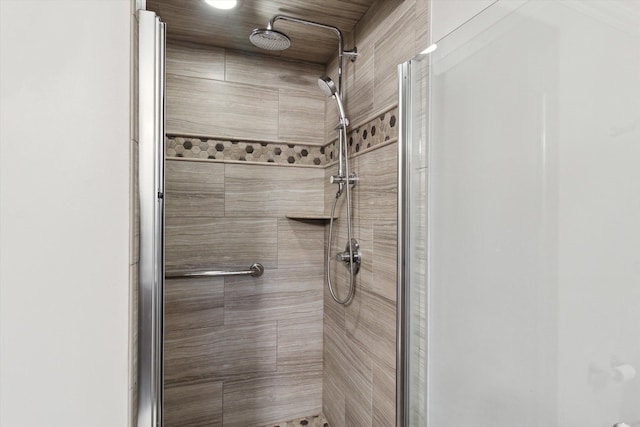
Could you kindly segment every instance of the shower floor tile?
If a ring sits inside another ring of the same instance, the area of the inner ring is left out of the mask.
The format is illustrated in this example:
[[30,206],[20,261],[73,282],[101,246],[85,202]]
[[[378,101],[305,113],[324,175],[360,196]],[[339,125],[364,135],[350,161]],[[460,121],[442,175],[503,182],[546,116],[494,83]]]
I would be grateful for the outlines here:
[[310,416],[289,421],[279,423],[275,424],[270,424],[263,427],[298,427],[302,426],[311,427],[330,427],[325,417],[321,413],[320,415]]

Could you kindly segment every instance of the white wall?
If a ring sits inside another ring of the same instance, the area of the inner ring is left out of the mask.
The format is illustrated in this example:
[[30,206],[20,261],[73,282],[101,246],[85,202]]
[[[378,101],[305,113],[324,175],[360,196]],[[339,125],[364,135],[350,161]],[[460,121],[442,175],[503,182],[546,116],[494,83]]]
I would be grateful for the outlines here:
[[434,43],[446,35],[498,0],[432,0],[431,5],[431,39]]
[[0,6],[0,179],[0,341],[0,424],[4,427],[39,426],[123,426],[127,425],[128,259],[128,185],[129,140],[130,0],[88,1],[0,1]]

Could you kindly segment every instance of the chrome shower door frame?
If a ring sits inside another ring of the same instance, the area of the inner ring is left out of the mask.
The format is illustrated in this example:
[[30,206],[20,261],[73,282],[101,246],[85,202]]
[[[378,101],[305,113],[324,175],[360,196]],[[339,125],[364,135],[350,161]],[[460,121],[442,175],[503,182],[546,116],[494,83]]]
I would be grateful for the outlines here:
[[406,277],[405,272],[407,261],[405,255],[407,251],[405,247],[408,239],[407,218],[408,213],[406,189],[408,177],[406,176],[407,162],[407,154],[406,149],[410,127],[406,119],[409,106],[410,63],[406,62],[398,66],[399,97],[398,110],[400,129],[398,140],[398,190],[397,235],[397,303],[396,316],[397,320],[396,341],[396,427],[403,427],[405,423],[405,415],[407,408],[405,397],[407,395],[406,386],[407,381],[405,380],[407,363],[406,358],[407,339],[405,335],[406,325],[405,313],[406,301]]
[[138,309],[138,401],[136,418],[138,427],[151,427],[162,426],[162,370],[164,263],[164,239],[163,235],[164,219],[164,113],[166,27],[152,11],[139,10],[138,14],[139,28],[139,79],[138,83],[139,99],[139,155],[138,174],[140,209],[139,216],[140,226],[139,247],[140,255],[138,284],[139,288]]
[[[422,53],[412,59],[398,66],[399,96],[398,110],[399,124],[398,153],[398,178],[397,293],[396,402],[396,427],[423,425],[420,415],[413,408],[414,404],[412,397],[419,382],[415,377],[415,369],[418,364],[427,367],[424,357],[416,358],[416,345],[423,349],[428,343],[428,336],[418,337],[415,330],[418,312],[415,307],[417,300],[423,301],[428,293],[424,288],[424,284],[428,279],[427,262],[428,254],[426,227],[429,222],[429,215],[427,211],[428,173],[428,147],[425,140],[425,132],[428,133],[430,117],[428,113],[431,101],[427,95],[430,89],[431,76],[425,72],[430,60],[428,54]],[[416,79],[426,79],[417,84]],[[421,215],[415,216],[419,210]]]

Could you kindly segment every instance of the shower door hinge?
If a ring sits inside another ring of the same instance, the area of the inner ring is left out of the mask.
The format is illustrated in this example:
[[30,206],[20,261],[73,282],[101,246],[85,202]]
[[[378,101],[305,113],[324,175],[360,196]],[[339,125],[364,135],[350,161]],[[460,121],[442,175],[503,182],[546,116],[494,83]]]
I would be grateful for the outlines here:
[[164,198],[164,194],[162,192],[158,192],[157,195],[158,199],[162,199]]

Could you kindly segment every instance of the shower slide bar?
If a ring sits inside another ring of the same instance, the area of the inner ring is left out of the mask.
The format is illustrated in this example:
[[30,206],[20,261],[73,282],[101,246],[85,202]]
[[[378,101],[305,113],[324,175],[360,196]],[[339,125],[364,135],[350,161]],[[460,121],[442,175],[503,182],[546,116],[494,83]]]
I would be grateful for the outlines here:
[[245,276],[260,277],[264,272],[264,268],[262,264],[259,263],[255,263],[250,266],[248,270],[232,271],[220,271],[220,270],[183,272],[178,271],[174,272],[168,272],[165,274],[165,278],[189,278],[210,277],[233,276]]

